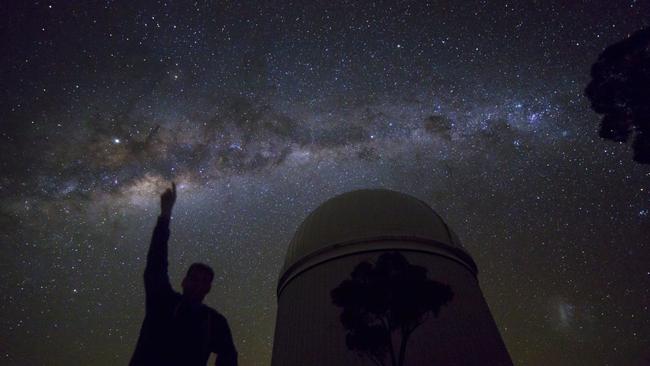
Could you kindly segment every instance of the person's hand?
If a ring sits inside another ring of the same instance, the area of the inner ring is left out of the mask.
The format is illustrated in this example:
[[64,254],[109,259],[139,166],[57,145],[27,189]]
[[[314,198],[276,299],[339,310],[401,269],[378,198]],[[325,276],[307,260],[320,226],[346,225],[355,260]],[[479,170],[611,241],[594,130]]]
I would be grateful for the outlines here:
[[174,182],[172,182],[172,188],[168,188],[165,192],[161,194],[161,216],[163,217],[170,218],[172,209],[176,199],[176,187]]

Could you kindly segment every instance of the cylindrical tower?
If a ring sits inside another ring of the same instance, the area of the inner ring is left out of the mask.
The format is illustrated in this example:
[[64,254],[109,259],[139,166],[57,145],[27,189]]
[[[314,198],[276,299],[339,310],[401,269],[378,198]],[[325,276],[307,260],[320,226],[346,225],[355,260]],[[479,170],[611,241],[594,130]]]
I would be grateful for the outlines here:
[[359,190],[337,196],[327,201],[311,213],[299,227],[290,243],[277,287],[278,305],[272,360],[272,366],[339,365],[383,365],[388,366],[433,365],[513,365],[478,284],[476,264],[443,220],[425,203],[411,196],[388,190]]

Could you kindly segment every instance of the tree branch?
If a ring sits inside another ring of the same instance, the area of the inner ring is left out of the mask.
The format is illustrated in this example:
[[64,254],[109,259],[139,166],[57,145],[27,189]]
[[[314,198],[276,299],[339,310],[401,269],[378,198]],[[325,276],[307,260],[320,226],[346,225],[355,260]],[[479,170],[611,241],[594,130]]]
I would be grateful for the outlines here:
[[378,366],[385,366],[383,360],[379,358],[380,357],[374,355],[370,353],[368,353],[368,358],[374,363]]

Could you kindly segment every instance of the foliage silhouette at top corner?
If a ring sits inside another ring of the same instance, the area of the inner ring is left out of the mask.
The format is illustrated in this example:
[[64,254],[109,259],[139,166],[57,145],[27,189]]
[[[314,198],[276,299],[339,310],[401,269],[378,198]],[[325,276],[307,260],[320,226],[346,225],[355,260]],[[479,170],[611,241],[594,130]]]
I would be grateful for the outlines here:
[[632,133],[634,136],[634,161],[644,164],[650,164],[650,28],[646,28],[636,32],[629,37],[608,47],[601,53],[591,69],[592,80],[585,89],[585,95],[589,98],[593,110],[597,113],[603,115],[599,135],[603,138],[620,142],[626,142]]

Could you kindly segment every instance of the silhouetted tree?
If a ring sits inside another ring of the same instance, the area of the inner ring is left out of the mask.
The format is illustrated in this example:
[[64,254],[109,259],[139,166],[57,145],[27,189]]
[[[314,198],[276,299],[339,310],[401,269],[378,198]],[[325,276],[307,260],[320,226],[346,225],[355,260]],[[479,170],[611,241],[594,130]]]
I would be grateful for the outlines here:
[[[338,287],[331,291],[331,297],[334,304],[344,309],[339,319],[347,331],[346,344],[349,349],[369,358],[374,363],[379,366],[385,365],[386,356],[390,356],[390,365],[403,366],[409,338],[415,330],[430,317],[437,317],[442,306],[447,304],[453,297],[453,292],[449,286],[427,278],[426,268],[410,264],[399,252],[381,254],[375,265],[364,261],[358,264],[351,274],[351,278],[343,281]],[[394,337],[399,345],[397,353],[393,345]]]
[[592,79],[585,91],[586,96],[590,99],[593,110],[603,116],[599,135],[603,138],[624,143],[629,138],[630,134],[635,133],[635,137],[633,145],[635,161],[645,164],[650,164],[650,27],[636,32],[628,38],[610,46],[605,49],[591,68]]

